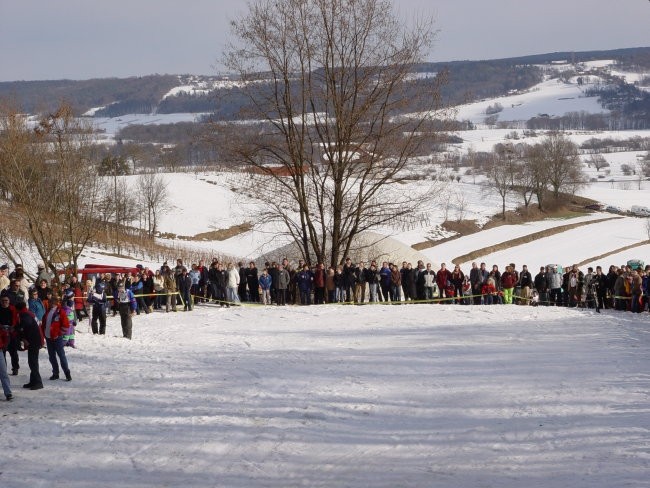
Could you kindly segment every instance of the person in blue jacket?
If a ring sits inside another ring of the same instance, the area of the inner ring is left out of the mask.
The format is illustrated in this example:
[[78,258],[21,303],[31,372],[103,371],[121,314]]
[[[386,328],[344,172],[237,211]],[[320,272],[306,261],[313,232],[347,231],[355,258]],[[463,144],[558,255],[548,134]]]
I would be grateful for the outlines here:
[[264,268],[259,278],[259,285],[262,292],[261,300],[264,305],[271,305],[271,300],[270,291],[272,283],[272,277],[268,272],[267,268]]
[[45,314],[45,307],[42,301],[38,295],[38,290],[34,288],[35,289],[30,289],[28,303],[28,308],[34,315],[37,321],[40,322]]
[[298,287],[300,293],[300,297],[301,305],[311,305],[311,293],[313,285],[313,275],[309,268],[308,264],[304,264],[302,271],[299,272],[296,279]]
[[391,270],[388,262],[383,262],[381,268],[379,272],[380,278],[380,282],[381,294],[383,297],[383,301],[390,301],[390,296],[391,274]]

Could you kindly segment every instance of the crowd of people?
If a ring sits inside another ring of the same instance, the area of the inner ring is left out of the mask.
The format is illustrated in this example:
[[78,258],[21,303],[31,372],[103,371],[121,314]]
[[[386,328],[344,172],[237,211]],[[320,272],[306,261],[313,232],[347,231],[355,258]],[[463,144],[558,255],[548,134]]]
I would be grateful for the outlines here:
[[444,262],[435,271],[431,264],[402,262],[401,266],[385,261],[380,264],[375,261],[354,263],[348,257],[338,266],[325,267],[323,263],[312,266],[300,260],[295,268],[286,257],[280,262],[267,262],[260,272],[255,262],[223,263],[215,259],[207,266],[202,260],[187,267],[180,258],[174,267],[164,264],[156,271],[140,265],[133,272],[87,275],[82,283],[75,274],[60,282],[40,264],[32,284],[19,264],[10,273],[7,265],[0,266],[0,346],[6,361],[0,361],[0,377],[5,397],[12,399],[6,357],[9,352],[12,376],[19,372],[19,351],[27,350],[30,379],[23,387],[34,390],[43,388],[38,359],[39,350],[45,346],[52,369],[51,381],[59,379],[61,370],[67,382],[72,379],[64,347],[75,347],[75,327],[84,319],[88,319],[93,334],[106,334],[107,314],[120,315],[123,337],[132,339],[132,316],[156,311],[175,312],[182,306],[184,311],[191,311],[196,303],[228,307],[244,303],[266,305],[351,303],[356,304],[417,302],[484,305],[511,304],[611,309],[639,313],[649,309],[650,266],[611,265],[605,274],[600,266],[585,273],[576,265],[565,267],[554,265],[541,267],[535,275],[524,264],[519,270],[514,263],[507,264],[502,272],[496,264],[488,269],[485,263],[473,263],[467,273],[458,265],[448,268]]
[[[189,274],[190,280],[184,289],[190,291],[186,301],[213,302],[226,306],[240,302],[266,305],[346,303],[415,302],[494,305],[499,304],[546,305],[601,309],[608,308],[641,312],[648,308],[650,265],[640,268],[625,264],[619,267],[612,265],[605,274],[600,266],[583,271],[576,265],[564,267],[557,265],[542,266],[534,276],[525,264],[519,270],[513,262],[506,266],[502,272],[497,264],[488,269],[485,263],[472,263],[470,271],[464,272],[459,265],[448,268],[444,262],[435,271],[431,264],[402,262],[401,266],[385,261],[380,264],[375,261],[353,263],[350,257],[337,266],[326,267],[321,263],[313,267],[300,260],[295,268],[286,258],[279,262],[267,262],[260,273],[252,260],[246,267],[243,263],[224,265],[215,259],[208,267],[201,263],[192,265]],[[183,266],[181,260],[175,269]]]

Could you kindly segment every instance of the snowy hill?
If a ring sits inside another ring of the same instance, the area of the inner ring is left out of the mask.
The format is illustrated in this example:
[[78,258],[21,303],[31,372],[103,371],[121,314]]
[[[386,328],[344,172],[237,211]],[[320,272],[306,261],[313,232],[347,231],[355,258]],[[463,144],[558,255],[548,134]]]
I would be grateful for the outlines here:
[[[241,187],[241,173],[224,171],[203,173],[182,173],[165,175],[173,207],[161,217],[159,231],[166,235],[185,236],[186,240],[160,241],[203,250],[206,258],[216,255],[229,255],[236,259],[276,260],[293,253],[287,247],[289,240],[281,236],[282,227],[255,221],[262,204],[235,190]],[[456,179],[441,186],[439,199],[431,201],[421,221],[408,228],[386,228],[377,230],[377,236],[390,237],[393,243],[386,255],[399,261],[423,259],[436,263],[449,261],[474,251],[547,229],[579,224],[587,220],[611,215],[598,215],[520,225],[513,225],[481,232],[438,245],[434,242],[424,251],[414,251],[411,246],[450,237],[454,234],[440,228],[445,220],[474,220],[481,225],[497,212],[500,205],[500,196],[486,189],[482,178],[473,176],[466,167],[446,171]],[[485,126],[486,108],[499,104],[504,108],[497,113],[499,121],[522,121],[542,113],[553,116],[573,111],[602,111],[595,97],[588,97],[583,93],[588,86],[599,83],[594,75],[580,83],[575,75],[563,81],[550,77],[527,91],[459,106],[457,119],[470,119],[479,128],[455,133],[463,142],[450,145],[447,150],[462,157],[469,151],[491,151],[495,144],[515,142],[537,143],[545,136],[545,132],[511,128],[503,129]],[[578,262],[610,252],[616,252],[627,243],[641,243],[649,238],[642,219],[632,218],[583,227],[563,236],[550,236],[495,254],[476,257],[502,266],[507,262],[528,263],[530,267],[556,262]],[[589,165],[589,154],[583,155],[584,169],[591,181],[580,193],[605,205],[614,205],[624,210],[650,202],[650,183],[624,173],[623,168],[635,164],[641,152],[629,150],[602,153],[609,167],[599,171]],[[99,138],[109,144],[119,129],[130,124],[152,125],[195,120],[197,114],[135,115],[112,118],[93,118],[94,125],[103,131]],[[565,131],[578,146],[591,139],[625,140],[650,137],[650,131]],[[617,71],[611,60],[587,62],[580,66],[581,73],[610,73],[640,80],[643,74]],[[220,241],[191,238],[200,234],[245,223],[256,223],[252,229]],[[187,89],[208,89],[202,77],[184,79]],[[572,65],[556,63],[546,67],[554,73],[577,69]],[[638,258],[642,249],[630,249],[618,258]],[[506,207],[512,209],[521,204],[515,196],[509,196]],[[125,184],[134,187],[137,177],[122,177]],[[411,185],[412,192],[422,191],[421,185]],[[425,166],[419,169],[425,175],[428,170]],[[91,252],[85,259],[95,259]],[[357,256],[366,260],[373,256]]]
[[[609,488],[616,486],[647,486],[650,413],[649,317],[540,307],[415,305],[407,306],[250,308],[222,309],[203,306],[190,313],[140,315],[134,319],[134,340],[122,339],[118,320],[110,317],[107,336],[91,336],[85,323],[78,328],[77,349],[67,351],[73,382],[46,381],[43,391],[24,391],[19,385],[27,380],[26,366],[14,380],[16,397],[12,403],[0,402],[4,462],[0,478],[2,488],[119,486],[124,488],[174,486],[266,487],[475,487],[504,488],[536,487]],[[47,360],[41,353],[41,375],[49,375]]]
[[[571,63],[560,60],[533,65],[544,73],[544,80],[528,89],[459,106],[455,119],[472,121],[475,130],[460,131],[455,134],[461,142],[448,145],[447,151],[462,158],[468,151],[489,152],[496,144],[525,142],[531,144],[541,141],[546,132],[524,130],[525,121],[535,116],[559,117],[571,112],[606,113],[595,96],[586,96],[588,88],[612,81],[612,76],[630,83],[639,83],[648,77],[643,68],[636,71],[612,58]],[[162,242],[204,250],[207,258],[213,253],[260,260],[277,259],[280,253],[288,253],[289,240],[281,236],[282,228],[262,222],[255,222],[261,203],[239,193],[241,174],[224,171],[202,173],[165,175],[173,207],[161,217],[159,231],[164,235],[184,236],[184,240]],[[485,231],[436,246],[435,241],[453,236],[451,232],[441,229],[444,220],[474,220],[481,226],[496,213],[501,198],[482,184],[485,179],[471,175],[471,168],[461,167],[443,170],[425,165],[418,170],[424,177],[438,170],[438,178],[453,178],[441,186],[439,198],[431,202],[420,221],[407,228],[385,228],[376,230],[379,236],[391,237],[393,244],[387,254],[399,260],[399,253],[412,259],[427,259],[435,262],[448,261],[478,249],[536,232],[588,220],[591,216],[519,226],[508,226],[500,230]],[[623,168],[633,166],[645,152],[623,149],[601,154],[609,166],[599,171],[589,165],[589,154],[583,155],[584,169],[591,181],[580,193],[606,205],[615,205],[624,211],[635,205],[644,205],[650,202],[650,183],[626,172]],[[556,256],[554,260],[578,261],[619,249],[624,239],[640,243],[648,238],[642,219],[629,218],[620,222],[583,227],[578,235],[590,235],[591,228],[609,238],[600,240],[598,253],[587,243],[574,239],[562,247],[563,256]],[[191,113],[155,114],[128,114],[117,117],[91,117],[98,131],[98,142],[112,145],[120,129],[132,125],[154,126],[179,122],[196,122],[201,114]],[[211,77],[187,75],[165,80],[175,86],[160,92],[162,100],[184,95],[201,96],[213,91],[237,88],[238,82],[227,77]],[[577,145],[592,139],[624,140],[650,138],[650,131],[603,131],[573,130],[564,132]],[[522,247],[511,260],[543,265],[548,261],[547,252],[558,253],[556,240],[539,239]],[[246,223],[255,224],[252,229],[220,241],[192,238],[200,234]],[[481,256],[487,260],[500,260],[513,251],[506,249],[502,254]],[[432,240],[426,251],[416,252],[410,246]],[[513,209],[521,204],[514,195],[507,199],[507,209]],[[413,75],[416,80],[424,80],[436,73],[428,72]],[[122,178],[126,185],[134,187],[136,176]],[[410,186],[413,192],[423,191],[418,184]],[[95,107],[87,114],[96,115],[101,107]],[[636,257],[636,250],[629,250],[627,256]],[[484,123],[490,114],[494,118],[489,124]],[[92,252],[85,259],[95,259]],[[498,128],[503,123],[509,128]]]

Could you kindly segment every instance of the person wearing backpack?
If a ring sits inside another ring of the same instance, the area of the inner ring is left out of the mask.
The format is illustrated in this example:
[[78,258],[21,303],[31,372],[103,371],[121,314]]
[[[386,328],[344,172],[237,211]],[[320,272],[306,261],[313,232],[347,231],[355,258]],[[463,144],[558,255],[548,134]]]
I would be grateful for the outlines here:
[[30,378],[29,382],[23,385],[23,388],[34,390],[38,390],[43,388],[42,377],[41,379],[39,364],[39,354],[44,342],[38,322],[33,312],[29,310],[24,302],[17,304],[16,308],[19,316],[19,323],[17,327],[19,337],[22,341],[24,347],[27,351],[28,361],[28,365],[30,369]]
[[66,314],[68,318],[69,326],[67,330],[62,330],[64,346],[75,348],[75,328],[77,324],[77,316],[74,307],[74,291],[69,287],[64,293],[64,300],[61,306],[62,313]]

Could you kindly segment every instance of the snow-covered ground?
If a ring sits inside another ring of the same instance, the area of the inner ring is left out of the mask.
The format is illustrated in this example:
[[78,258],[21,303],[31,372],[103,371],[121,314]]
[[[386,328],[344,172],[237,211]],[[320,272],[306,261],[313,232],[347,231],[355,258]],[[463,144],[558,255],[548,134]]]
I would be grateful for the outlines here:
[[205,114],[199,113],[174,113],[172,114],[131,114],[114,117],[94,117],[88,120],[93,126],[97,130],[103,131],[105,137],[109,140],[113,140],[116,134],[122,129],[130,125],[149,125],[172,124],[182,122],[195,122],[201,118]]
[[426,256],[435,261],[450,263],[452,259],[488,246],[505,243],[514,239],[526,236],[547,230],[568,225],[579,224],[591,221],[612,217],[612,214],[592,214],[582,217],[567,219],[553,219],[517,225],[504,225],[457,238],[429,248],[423,251]]
[[[513,262],[518,265],[527,264],[530,272],[538,270],[540,266],[551,264],[570,265],[611,252],[624,247],[640,243],[649,239],[648,231],[645,226],[645,219],[633,217],[627,217],[622,219],[618,219],[586,225],[524,244],[512,247],[476,258],[475,261],[485,261],[489,266],[497,264],[501,270],[509,263]],[[627,251],[617,254],[618,259],[614,262],[612,257],[608,256],[599,260],[597,264],[606,269],[612,264],[620,265],[630,259],[641,259],[649,262],[647,255],[640,254],[641,250],[633,248]],[[463,269],[469,269],[469,263],[465,263]],[[621,261],[624,256],[626,260]]]
[[576,83],[566,83],[556,79],[551,79],[543,82],[523,93],[492,99],[488,99],[478,102],[464,105],[460,108],[456,117],[459,120],[469,120],[476,124],[482,124],[487,116],[486,109],[496,103],[500,104],[503,108],[502,112],[497,113],[499,121],[525,121],[543,114],[550,116],[562,116],[569,112],[579,112],[584,111],[592,113],[608,112],[600,106],[596,97],[586,97],[584,93],[586,86],[580,86]]
[[86,322],[78,328],[77,350],[67,350],[73,381],[46,381],[51,369],[44,353],[40,362],[46,388],[37,392],[19,387],[28,380],[25,356],[18,377],[13,377],[15,400],[1,403],[3,458],[0,482],[2,488],[118,486],[123,488],[175,486],[202,487],[475,487],[513,488],[649,486],[650,463],[650,316],[537,307],[424,305],[376,306],[261,307],[221,309],[203,306],[190,313],[153,314],[134,318],[134,340],[122,339],[118,319],[109,319],[108,334],[102,337],[89,334]]

